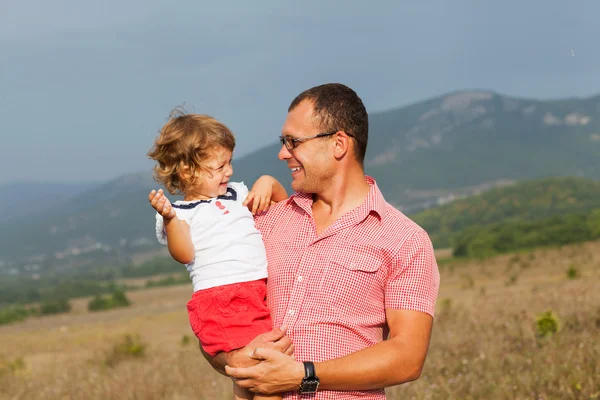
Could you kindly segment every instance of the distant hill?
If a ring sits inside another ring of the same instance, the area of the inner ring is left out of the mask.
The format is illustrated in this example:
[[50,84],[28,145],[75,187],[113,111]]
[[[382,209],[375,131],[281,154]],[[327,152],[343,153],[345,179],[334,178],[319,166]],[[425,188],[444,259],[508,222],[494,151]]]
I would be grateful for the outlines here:
[[32,182],[15,182],[0,184],[0,209],[4,211],[0,215],[0,223],[13,219],[26,216],[30,218],[34,215],[38,215],[43,212],[59,205],[66,200],[74,196],[98,185],[98,183],[76,183],[70,184],[30,181]]
[[500,223],[506,223],[543,220],[551,217],[572,214],[583,214],[595,209],[600,209],[600,181],[578,178],[547,178],[544,179],[520,182],[512,186],[493,189],[478,195],[456,200],[448,204],[412,215],[412,219],[423,227],[431,236],[432,240],[437,247],[448,247],[452,245],[452,239],[465,230],[477,226],[485,226]]
[[[365,165],[367,173],[375,177],[387,200],[407,214],[444,204],[453,199],[522,180],[556,176],[600,177],[600,96],[556,101],[543,101],[513,98],[486,91],[459,91],[404,107],[370,114],[370,136]],[[158,185],[151,180],[150,170],[139,174],[129,174],[62,200],[32,219],[30,214],[0,224],[0,274],[36,273],[57,269],[82,268],[102,262],[121,262],[128,259],[133,253],[155,248],[153,213],[147,202],[147,192]],[[249,185],[260,175],[270,173],[289,186],[291,173],[277,157],[280,147],[275,136],[272,144],[235,161],[235,180],[243,180]],[[19,203],[20,198],[13,198],[12,202]]]
[[457,257],[470,257],[485,258],[498,254],[543,247],[556,247],[580,242],[594,241],[600,239],[600,207],[584,212],[560,215],[534,220],[526,220],[512,219],[487,225],[477,225],[469,227],[457,234],[453,241],[453,255]]
[[[469,194],[519,180],[558,176],[600,177],[600,96],[583,99],[544,101],[508,97],[487,91],[460,91],[401,108],[370,114],[370,132],[366,160],[366,171],[377,179],[389,202],[409,213],[444,202],[453,195]],[[279,144],[275,143],[236,162],[236,176],[250,182],[268,171],[283,182],[290,182],[290,175],[285,165],[277,159]]]

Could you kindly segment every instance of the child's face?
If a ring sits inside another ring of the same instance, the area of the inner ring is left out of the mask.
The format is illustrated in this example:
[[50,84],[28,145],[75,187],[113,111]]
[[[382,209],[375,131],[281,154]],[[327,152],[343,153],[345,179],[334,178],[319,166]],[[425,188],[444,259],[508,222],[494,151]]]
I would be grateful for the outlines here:
[[231,163],[232,159],[232,152],[226,148],[220,147],[215,149],[212,156],[206,161],[207,170],[201,170],[199,178],[199,183],[191,188],[190,193],[186,193],[186,198],[191,197],[202,199],[213,198],[226,193],[227,189],[227,185],[232,174],[233,170]]

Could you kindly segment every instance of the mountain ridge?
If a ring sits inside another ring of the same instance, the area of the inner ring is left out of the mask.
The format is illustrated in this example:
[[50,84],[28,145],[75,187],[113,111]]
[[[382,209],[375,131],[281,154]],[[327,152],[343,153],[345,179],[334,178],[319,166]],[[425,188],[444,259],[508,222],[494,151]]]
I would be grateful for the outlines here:
[[[369,142],[365,163],[366,173],[374,177],[389,203],[409,214],[487,189],[518,181],[554,176],[577,176],[598,179],[600,173],[600,95],[585,98],[552,100],[530,100],[504,96],[488,90],[457,91],[390,110],[371,113]],[[41,270],[51,263],[57,264],[56,254],[62,254],[61,264],[65,264],[70,250],[80,252],[72,257],[80,257],[86,245],[109,262],[126,259],[128,254],[157,246],[153,236],[153,212],[147,203],[148,191],[160,185],[153,181],[150,171],[127,174],[78,194],[52,210],[54,215],[44,214],[41,218],[18,225],[22,218],[0,226],[0,266],[21,259],[20,263],[30,263],[33,257]],[[234,180],[243,181],[249,186],[261,175],[267,173],[273,175],[289,188],[291,174],[284,163],[276,158],[280,146],[274,137],[273,143],[234,160]]]

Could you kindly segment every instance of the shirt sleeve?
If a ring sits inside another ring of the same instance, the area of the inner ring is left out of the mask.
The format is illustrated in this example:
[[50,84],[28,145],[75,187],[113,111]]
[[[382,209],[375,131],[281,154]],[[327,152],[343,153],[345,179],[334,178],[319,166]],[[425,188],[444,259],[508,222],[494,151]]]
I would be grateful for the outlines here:
[[[162,216],[157,212],[155,215],[156,222],[155,227],[156,235],[157,239],[160,244],[167,245],[167,238],[166,233],[164,227],[164,220]],[[178,219],[185,222],[191,227],[193,217],[195,213],[194,209],[190,210],[174,208]]]
[[440,279],[439,272],[432,244],[426,231],[420,230],[403,244],[397,255],[394,257],[385,290],[385,307],[391,309],[403,309],[423,312],[434,316],[436,302],[439,289]]
[[237,196],[237,200],[241,203],[245,200],[248,195],[249,191],[246,185],[242,182],[230,182],[229,185],[236,192]]

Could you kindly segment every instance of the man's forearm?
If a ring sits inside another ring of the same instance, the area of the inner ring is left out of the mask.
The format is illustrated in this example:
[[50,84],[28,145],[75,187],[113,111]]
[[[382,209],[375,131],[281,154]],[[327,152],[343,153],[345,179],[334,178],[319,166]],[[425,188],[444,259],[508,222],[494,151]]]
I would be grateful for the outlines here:
[[323,362],[315,363],[316,373],[320,380],[320,389],[343,390],[367,390],[387,387],[418,379],[421,373],[426,353],[414,349],[407,343],[402,343],[400,338],[394,338],[380,343],[343,357]]

